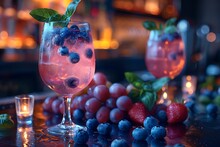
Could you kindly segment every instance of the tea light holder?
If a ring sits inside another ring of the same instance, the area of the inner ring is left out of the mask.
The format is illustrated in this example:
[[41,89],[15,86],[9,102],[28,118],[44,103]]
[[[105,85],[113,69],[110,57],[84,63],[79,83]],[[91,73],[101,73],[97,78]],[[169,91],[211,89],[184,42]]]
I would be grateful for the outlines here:
[[17,118],[17,122],[21,124],[30,124],[32,123],[32,119],[34,106],[34,96],[32,95],[20,95],[15,97],[15,103]]
[[195,93],[197,85],[197,78],[196,76],[188,75],[187,76],[183,76],[182,79],[182,92],[184,101],[187,101],[187,99],[189,95],[193,95]]

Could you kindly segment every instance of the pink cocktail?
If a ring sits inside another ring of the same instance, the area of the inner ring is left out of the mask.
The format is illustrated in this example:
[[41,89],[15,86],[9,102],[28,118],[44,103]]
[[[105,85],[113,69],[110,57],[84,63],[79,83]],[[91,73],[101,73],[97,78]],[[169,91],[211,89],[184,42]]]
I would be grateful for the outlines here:
[[158,36],[158,38],[150,38],[148,42],[146,55],[145,60],[148,71],[152,73],[155,77],[159,78],[164,77],[168,77],[172,79],[178,75],[179,75],[182,70],[184,67],[185,61],[184,44],[180,36],[178,36],[175,38],[170,38],[170,40],[161,37],[164,37],[161,35],[162,36]]
[[63,95],[64,99],[65,108],[62,122],[58,125],[48,128],[48,132],[55,135],[73,135],[76,129],[82,129],[82,126],[78,126],[73,123],[71,119],[70,111],[70,107],[71,97],[79,92],[85,88],[89,84],[92,79],[94,75],[95,69],[95,55],[91,37],[89,24],[84,22],[71,22],[67,23],[66,21],[61,22],[53,22],[45,23],[44,25],[41,44],[40,48],[39,65],[39,69],[40,75],[42,79],[47,86],[58,94]]

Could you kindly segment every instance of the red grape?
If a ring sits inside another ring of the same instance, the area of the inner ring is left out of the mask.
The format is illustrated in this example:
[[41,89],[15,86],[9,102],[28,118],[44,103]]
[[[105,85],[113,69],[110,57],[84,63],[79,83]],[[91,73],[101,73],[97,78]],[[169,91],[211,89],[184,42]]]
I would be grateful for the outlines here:
[[52,102],[59,97],[55,96],[51,96],[53,97],[48,97],[44,100],[43,105],[43,109],[46,111],[52,112]]
[[90,97],[91,96],[85,94],[81,96],[79,96],[78,100],[79,104],[78,102],[78,108],[82,110],[85,110],[85,104]]
[[60,98],[57,99],[52,102],[52,111],[56,114],[60,113],[60,108],[59,110],[60,106],[60,104],[64,101]]
[[109,120],[110,110],[108,107],[104,106],[103,106],[97,111],[96,115],[96,119],[97,119],[99,123],[104,123],[108,121]]
[[118,108],[115,108],[111,110],[110,113],[110,119],[113,123],[117,123],[124,118],[124,112],[122,111]]
[[86,101],[85,106],[86,111],[90,112],[91,113],[96,113],[101,106],[101,103],[98,99],[94,98],[90,98],[90,99]]
[[87,111],[85,113],[85,118],[88,119],[95,118],[95,114]]
[[112,109],[116,107],[116,99],[114,98],[108,98],[106,101],[105,105],[110,108]]
[[[64,103],[61,103],[59,106],[59,111],[62,115],[64,111]],[[71,114],[73,110],[71,108]]]
[[127,85],[126,90],[128,94],[132,89],[136,89],[135,88],[132,84],[128,84],[130,85]]
[[109,93],[109,88],[105,85],[97,85],[94,89],[93,93],[94,97],[95,97],[101,101],[104,102],[108,99],[110,94]]
[[107,78],[105,74],[100,72],[99,72],[95,73],[95,74],[93,78],[94,82],[98,85],[106,85],[107,82]]
[[120,110],[127,111],[131,108],[133,103],[132,103],[131,99],[127,96],[121,96],[117,99],[116,104],[117,106]]
[[123,95],[127,95],[126,89],[122,84],[118,83],[115,83],[111,85],[109,89],[110,95],[111,97],[116,98],[117,98]]

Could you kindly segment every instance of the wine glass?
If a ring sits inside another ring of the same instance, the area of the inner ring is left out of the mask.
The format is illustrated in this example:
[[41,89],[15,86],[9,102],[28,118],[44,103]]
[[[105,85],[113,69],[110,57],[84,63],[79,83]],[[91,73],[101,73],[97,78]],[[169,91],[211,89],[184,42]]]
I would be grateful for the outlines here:
[[[178,75],[179,75],[182,70],[184,67],[185,61],[185,57],[184,44],[180,34],[176,31],[171,33],[167,33],[161,30],[154,30],[150,31],[149,39],[147,43],[146,53],[145,58],[145,63],[149,72],[155,76],[157,78],[166,77],[170,77],[168,78],[173,79]],[[171,102],[167,97],[168,97],[167,85],[161,88],[163,92],[161,97],[158,102],[159,103],[163,103],[167,105]]]
[[75,134],[78,129],[86,129],[86,127],[80,126],[73,123],[71,119],[70,106],[71,101],[71,97],[75,95],[82,90],[89,84],[92,79],[94,75],[95,69],[95,58],[89,24],[87,22],[61,21],[56,21],[50,22],[44,24],[39,54],[39,69],[40,75],[43,81],[47,86],[58,94],[63,96],[64,104],[64,109],[62,122],[59,124],[48,128],[48,132],[53,135],[61,136],[64,135],[70,136]]

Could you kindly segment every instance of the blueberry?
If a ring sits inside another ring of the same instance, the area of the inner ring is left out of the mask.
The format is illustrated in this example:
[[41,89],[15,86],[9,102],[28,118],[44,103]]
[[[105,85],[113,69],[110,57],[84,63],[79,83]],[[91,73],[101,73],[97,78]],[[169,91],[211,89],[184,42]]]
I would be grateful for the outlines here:
[[91,48],[87,48],[89,49],[86,49],[85,56],[86,54],[86,57],[90,59],[91,57],[92,59],[93,53],[93,52]]
[[166,41],[167,39],[167,34],[162,34],[160,37],[161,42],[162,41]]
[[166,135],[166,131],[164,127],[162,126],[154,126],[151,130],[151,136],[156,139],[161,140],[159,139],[164,139],[164,138]]
[[219,107],[215,104],[208,104],[206,107],[206,111],[207,113],[212,115],[213,114],[217,114],[218,108]]
[[173,41],[174,39],[174,35],[172,34],[168,34],[167,37],[168,42],[169,41]]
[[68,56],[69,52],[69,49],[67,47],[63,46],[58,49],[58,53],[62,56]]
[[82,120],[84,116],[84,111],[80,109],[77,109],[73,111],[73,118],[77,120]]
[[126,140],[124,139],[114,139],[111,144],[111,147],[129,147],[129,146]]
[[132,147],[148,147],[148,145],[147,141],[144,140],[142,141],[133,140],[132,145]]
[[76,144],[84,144],[88,141],[89,137],[89,136],[88,132],[82,129],[81,129],[77,131],[74,136],[73,139]]
[[60,37],[62,37],[64,39],[69,37],[71,33],[69,29],[67,27],[63,27],[60,31]]
[[186,147],[182,144],[178,143],[173,146],[174,147]]
[[76,88],[79,84],[79,79],[74,77],[70,77],[72,78],[66,78],[68,79],[64,80],[66,86],[68,86],[70,88]]
[[75,63],[74,64],[79,62],[80,58],[79,54],[74,52],[70,52],[72,53],[69,53],[69,59],[71,63]]
[[168,55],[168,59],[171,60],[176,60],[177,58],[177,53],[176,52],[172,52]]
[[138,141],[145,140],[147,138],[148,134],[147,130],[145,129],[147,128],[142,127],[139,127],[135,128],[132,132],[132,136],[134,139],[135,140],[140,140]]
[[86,31],[80,31],[79,36],[79,38],[81,38],[87,42],[89,43],[91,40],[91,38],[88,32]]
[[58,46],[63,46],[64,42],[64,39],[59,35],[55,35],[54,38],[54,44]]
[[101,123],[97,126],[97,130],[99,134],[104,135],[109,135],[111,131],[111,125],[108,123]]
[[157,112],[157,117],[160,122],[166,122],[167,120],[167,116],[166,111],[162,110],[161,110]]
[[88,129],[92,130],[96,130],[96,129],[99,124],[97,120],[98,119],[93,118],[92,119],[88,119],[86,122],[86,125]]
[[125,119],[120,121],[119,120],[118,126],[119,130],[124,131],[129,131],[130,130],[132,126],[131,122]]
[[78,26],[76,25],[72,25],[70,28],[71,32],[77,34],[79,34],[80,31]]
[[158,121],[155,117],[151,116],[147,117],[146,117],[143,123],[144,126],[147,130],[149,133],[151,130],[151,128],[158,125]]
[[192,112],[196,111],[195,110],[195,102],[191,100],[192,101],[187,101],[185,104],[186,107]]

